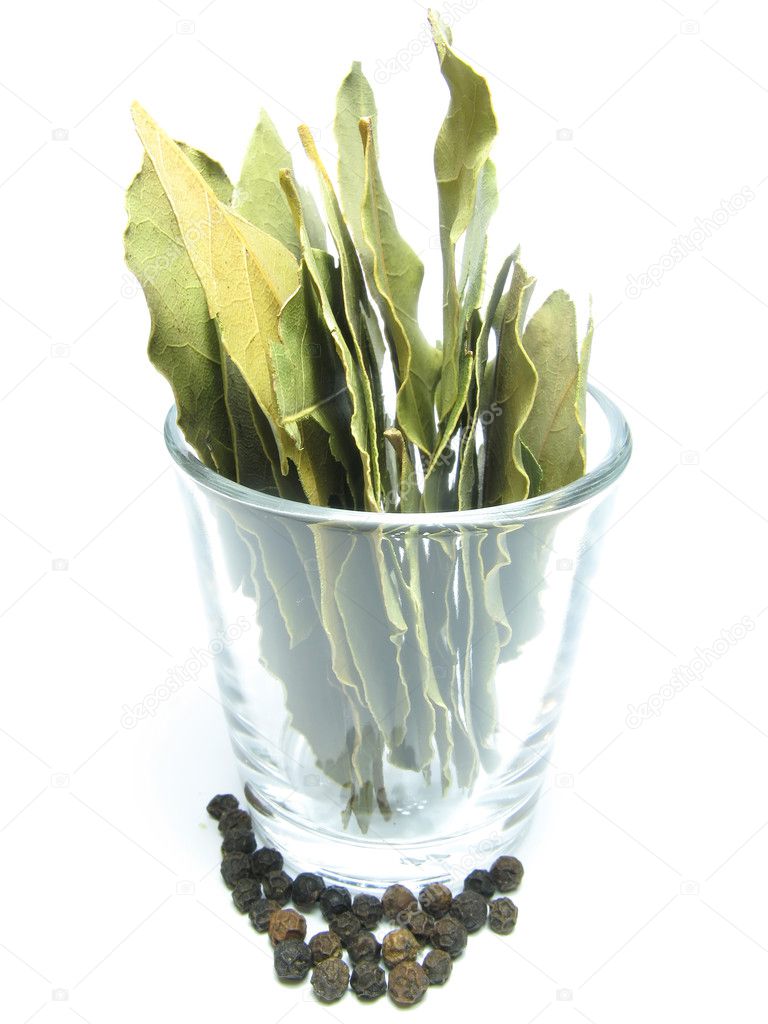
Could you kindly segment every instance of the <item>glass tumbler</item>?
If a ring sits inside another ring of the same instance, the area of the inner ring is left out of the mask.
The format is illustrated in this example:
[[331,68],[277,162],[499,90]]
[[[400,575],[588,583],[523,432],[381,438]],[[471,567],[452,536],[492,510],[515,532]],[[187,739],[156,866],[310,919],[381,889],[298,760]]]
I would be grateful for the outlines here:
[[596,388],[589,389],[589,469],[584,477],[554,492],[514,504],[465,512],[405,514],[352,512],[305,505],[254,491],[224,478],[202,465],[187,445],[170,410],[165,429],[167,446],[178,467],[208,617],[222,702],[249,809],[262,842],[282,850],[289,869],[320,872],[328,882],[377,891],[394,882],[413,885],[461,879],[473,865],[514,849],[534,809],[577,647],[587,591],[615,483],[628,462],[632,446],[628,427],[618,408]]

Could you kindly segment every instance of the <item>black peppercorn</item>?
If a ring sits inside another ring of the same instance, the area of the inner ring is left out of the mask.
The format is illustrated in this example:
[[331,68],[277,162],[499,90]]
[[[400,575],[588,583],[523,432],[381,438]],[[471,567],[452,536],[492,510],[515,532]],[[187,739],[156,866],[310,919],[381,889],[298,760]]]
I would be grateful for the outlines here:
[[343,945],[347,946],[350,941],[361,931],[362,927],[360,920],[349,910],[329,917],[329,929],[338,935]]
[[449,912],[453,896],[450,889],[441,883],[433,883],[424,887],[419,894],[419,901],[422,909],[436,920],[444,916]]
[[494,895],[496,887],[492,877],[488,871],[481,869],[475,869],[465,878],[464,889],[478,893],[486,899],[490,899]]
[[422,945],[427,944],[430,940],[431,935],[435,924],[435,920],[431,915],[420,909],[404,915],[404,926],[409,929]]
[[279,978],[288,981],[296,981],[303,980],[307,975],[312,965],[312,955],[308,945],[302,941],[295,939],[289,939],[275,946],[274,955],[274,962],[275,970]]
[[415,1004],[423,997],[429,985],[427,973],[416,961],[401,961],[390,972],[388,982],[388,989],[391,999],[398,1005],[407,1006]]
[[405,960],[415,960],[420,950],[420,943],[408,928],[399,928],[386,934],[382,942],[382,957],[387,967],[391,968]]
[[387,989],[387,982],[384,970],[377,964],[371,961],[361,961],[355,965],[351,977],[351,987],[354,993],[362,1000],[373,1000],[383,995]]
[[351,963],[358,963],[364,960],[377,961],[381,958],[381,945],[373,932],[366,930],[362,930],[355,935],[347,944],[347,949]]
[[318,900],[325,888],[325,883],[321,876],[317,874],[302,872],[296,876],[293,883],[292,894],[294,904],[300,909],[310,909]]
[[339,886],[327,886],[321,895],[318,901],[323,915],[326,920],[338,914],[351,910],[352,904],[351,895],[347,889]]
[[425,957],[422,965],[427,975],[430,985],[442,985],[447,981],[451,974],[453,961],[449,953],[441,949],[432,949]]
[[498,891],[503,893],[513,891],[517,889],[523,877],[524,871],[522,863],[514,856],[501,856],[495,861],[490,870],[490,874]]
[[403,885],[396,884],[388,887],[382,897],[382,901],[384,917],[389,921],[397,921],[400,914],[417,909],[417,900],[411,891]]
[[265,847],[255,851],[252,856],[253,868],[253,873],[255,877],[261,878],[273,872],[279,872],[283,866],[283,857],[280,852],[272,848]]
[[225,856],[221,864],[221,875],[226,885],[232,890],[236,883],[242,879],[248,878],[252,877],[251,861],[249,855],[242,853],[235,853]]
[[464,926],[469,934],[476,932],[485,924],[488,912],[488,906],[486,900],[478,893],[473,890],[465,890],[454,898],[451,906],[450,915],[460,921]]
[[332,1002],[341,998],[345,993],[349,985],[350,977],[349,967],[342,959],[332,958],[319,962],[314,968],[311,978],[311,985],[317,997],[324,1002]]
[[231,794],[219,794],[211,799],[207,806],[207,811],[210,816],[216,820],[220,820],[225,813],[229,811],[238,809],[239,803],[236,797]]
[[489,902],[489,926],[492,931],[498,934],[505,935],[511,934],[515,927],[518,915],[518,908],[508,897],[501,897]]
[[467,930],[459,920],[449,915],[436,921],[431,938],[431,943],[435,948],[444,950],[453,958],[459,956],[465,949],[468,938]]
[[227,810],[219,819],[219,823],[218,827],[220,832],[224,833],[234,829],[247,830],[251,830],[251,820],[248,812],[240,809]]
[[221,849],[222,855],[230,854],[237,852],[249,854],[253,853],[256,848],[256,841],[254,833],[249,829],[234,828],[224,833]]
[[275,946],[284,941],[290,939],[304,940],[307,929],[307,921],[299,912],[292,909],[281,909],[274,912],[270,917],[268,931],[271,942]]
[[246,913],[250,911],[253,906],[262,896],[260,881],[250,878],[243,878],[236,883],[232,891],[232,896],[235,907],[241,913]]
[[355,914],[360,920],[364,928],[369,929],[375,929],[380,922],[383,916],[383,906],[381,900],[376,896],[369,894],[359,894],[355,896],[352,905],[352,909]]
[[262,898],[255,901],[249,912],[249,919],[253,927],[259,932],[266,932],[269,927],[269,921],[272,914],[276,911],[281,909],[280,904],[273,900],[265,898]]
[[273,871],[263,878],[262,883],[264,894],[268,899],[274,900],[283,906],[288,903],[291,897],[292,881],[291,877],[284,871]]
[[312,952],[313,962],[316,964],[323,960],[335,957],[341,957],[342,953],[342,947],[340,938],[335,933],[328,931],[316,933],[309,941],[309,946]]

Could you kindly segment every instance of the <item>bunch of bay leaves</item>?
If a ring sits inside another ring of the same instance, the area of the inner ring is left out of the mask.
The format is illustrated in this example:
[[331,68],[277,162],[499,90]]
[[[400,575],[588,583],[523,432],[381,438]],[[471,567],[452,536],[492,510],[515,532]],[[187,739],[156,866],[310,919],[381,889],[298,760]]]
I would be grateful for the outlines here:
[[424,265],[399,232],[378,164],[375,96],[356,62],[339,90],[335,119],[339,180],[334,184],[308,127],[298,133],[316,174],[319,203],[295,178],[291,155],[265,112],[256,125],[237,184],[208,156],[172,139],[136,104],[132,114],[145,151],[143,166],[127,192],[126,261],[142,285],[151,315],[150,358],[171,383],[182,433],[206,467],[249,488],[312,505],[392,514],[392,527],[339,528],[219,509],[233,580],[260,608],[263,663],[283,687],[293,727],[303,734],[319,767],[348,792],[346,808],[364,830],[373,813],[390,814],[384,765],[429,775],[437,764],[443,786],[471,788],[482,766],[492,769],[496,672],[537,632],[549,527],[428,531],[398,525],[398,513],[461,511],[516,502],[565,486],[585,472],[585,400],[592,320],[580,344],[573,302],[559,290],[528,316],[534,283],[513,251],[486,288],[487,236],[499,197],[490,150],[498,129],[487,82],[455,53],[449,28],[432,12],[429,20],[450,103],[435,146],[443,279],[443,337],[433,345],[418,326],[418,308]]

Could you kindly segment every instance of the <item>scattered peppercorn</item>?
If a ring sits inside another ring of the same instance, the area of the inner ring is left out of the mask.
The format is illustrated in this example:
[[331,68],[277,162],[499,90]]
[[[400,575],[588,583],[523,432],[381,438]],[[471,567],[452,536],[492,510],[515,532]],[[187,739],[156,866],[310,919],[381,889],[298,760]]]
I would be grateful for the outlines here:
[[352,963],[358,963],[365,960],[376,961],[380,960],[382,947],[378,940],[373,932],[366,930],[361,930],[347,944],[347,952]]
[[352,904],[351,896],[349,892],[346,888],[338,886],[327,886],[319,898],[319,902],[322,914],[326,920],[338,914],[351,910]]
[[478,893],[486,899],[490,899],[494,895],[496,887],[490,872],[482,869],[475,869],[465,878],[464,889]]
[[220,794],[213,797],[207,805],[207,811],[210,816],[218,821],[226,812],[238,809],[239,803],[236,797],[231,794]]
[[247,913],[262,896],[261,886],[258,880],[250,878],[241,878],[235,885],[232,891],[232,896],[235,907],[241,913]]
[[324,878],[317,874],[304,872],[297,875],[293,882],[292,895],[294,904],[300,909],[310,909],[318,900],[325,888]]
[[422,945],[428,944],[435,924],[435,920],[431,915],[420,909],[419,910],[405,914],[404,926],[408,928]]
[[488,905],[483,896],[473,890],[465,890],[454,898],[451,907],[450,915],[460,921],[464,926],[469,934],[476,932],[485,924],[488,912]]
[[291,897],[292,881],[291,877],[284,871],[273,871],[263,878],[262,883],[264,894],[268,899],[274,900],[284,907],[289,901]]
[[268,931],[271,942],[274,946],[283,941],[290,939],[304,940],[307,930],[307,921],[299,912],[292,909],[281,909],[274,912],[270,917]]
[[419,901],[423,910],[436,919],[443,917],[449,912],[453,896],[450,889],[441,883],[433,883],[424,887],[419,894]]
[[490,870],[490,874],[498,891],[504,893],[516,890],[523,878],[524,870],[522,863],[514,856],[501,856],[495,861]]
[[397,1005],[408,1006],[417,1003],[424,995],[429,985],[428,975],[421,965],[412,960],[399,962],[390,972],[388,982],[388,989],[390,997]]
[[431,938],[431,943],[434,947],[445,951],[454,959],[465,950],[468,938],[467,930],[459,920],[449,915],[438,920],[435,924]]
[[427,975],[430,985],[443,985],[448,979],[452,971],[453,962],[449,953],[441,949],[432,949],[425,957],[422,965]]
[[251,821],[249,813],[241,809],[236,808],[224,812],[219,819],[219,830],[222,834],[233,829],[247,830],[251,830]]
[[262,898],[255,901],[249,912],[249,919],[252,925],[257,931],[262,933],[268,931],[270,918],[273,913],[281,909],[280,904],[273,900],[265,898]]
[[389,921],[396,921],[401,913],[418,908],[416,898],[408,888],[399,884],[393,884],[386,889],[382,897],[382,901],[384,917]]
[[329,918],[329,929],[338,935],[343,945],[347,946],[352,939],[361,932],[362,926],[360,920],[349,910],[339,913]]
[[264,847],[255,851],[252,856],[253,868],[253,873],[255,877],[261,878],[273,872],[279,872],[283,867],[283,857],[281,853],[273,848]]
[[342,959],[332,958],[319,962],[314,968],[311,978],[311,985],[317,997],[324,1002],[333,1002],[341,998],[345,993],[349,985],[350,977],[349,967]]
[[249,829],[234,828],[224,833],[221,849],[222,855],[238,852],[249,854],[253,853],[256,848],[256,841],[254,833]]
[[515,927],[518,915],[518,908],[508,897],[501,897],[489,902],[489,928],[497,934],[506,935],[511,934]]
[[342,956],[342,947],[340,938],[335,933],[328,931],[324,931],[315,934],[309,941],[309,946],[312,952],[313,959],[313,963],[316,964],[326,959]]
[[387,967],[391,968],[405,960],[415,960],[420,950],[420,944],[411,931],[406,928],[398,928],[386,934],[382,942],[382,957]]
[[303,980],[307,975],[312,965],[312,956],[309,946],[301,940],[295,939],[288,939],[278,944],[274,950],[274,965],[277,976],[283,980],[292,981]]
[[387,982],[384,970],[376,963],[365,960],[357,963],[352,971],[351,980],[351,987],[354,993],[362,1000],[371,1001],[383,995],[387,989]]
[[364,928],[373,929],[377,927],[383,916],[383,906],[381,900],[376,896],[369,894],[359,894],[354,897],[352,905],[352,909],[355,914],[360,920]]
[[225,856],[221,864],[221,875],[226,885],[232,890],[236,883],[242,879],[248,878],[252,877],[251,861],[249,855],[242,853],[235,853]]

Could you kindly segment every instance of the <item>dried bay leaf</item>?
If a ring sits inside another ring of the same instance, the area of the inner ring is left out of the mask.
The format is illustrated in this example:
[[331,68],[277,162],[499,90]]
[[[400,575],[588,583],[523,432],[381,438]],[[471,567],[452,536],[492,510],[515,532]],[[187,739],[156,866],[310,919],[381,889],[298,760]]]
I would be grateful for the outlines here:
[[495,362],[492,389],[492,402],[497,413],[489,427],[483,481],[483,500],[485,505],[497,505],[525,499],[529,494],[530,480],[523,457],[524,430],[538,398],[538,373],[521,336],[521,325],[534,283],[517,261],[513,273],[512,284],[504,303],[504,311],[500,327],[498,350]]
[[542,468],[541,488],[546,493],[574,481],[583,474],[583,429],[578,417],[577,403],[579,363],[575,308],[568,294],[560,290],[551,294],[542,306],[531,318],[524,331],[522,345],[537,373],[538,383],[535,402],[521,432],[521,437]]
[[438,399],[438,411],[441,422],[452,416],[460,390],[465,357],[461,347],[461,298],[456,279],[456,246],[470,225],[477,198],[478,183],[497,132],[497,126],[487,82],[453,51],[450,31],[435,12],[431,10],[429,19],[442,73],[450,92],[449,109],[439,132],[435,148],[434,162],[438,188],[443,276],[443,338],[442,369]]
[[[235,478],[235,463],[230,425],[226,410],[219,338],[214,320],[210,316],[205,294],[185,247],[175,214],[149,157],[145,156],[142,167],[128,189],[126,202],[129,220],[125,235],[125,256],[127,264],[142,285],[151,317],[149,356],[154,365],[168,380],[173,390],[179,426],[204,464],[230,478]],[[206,177],[215,193],[225,202],[231,194],[231,187],[222,168],[199,151],[184,147],[187,159]]]

